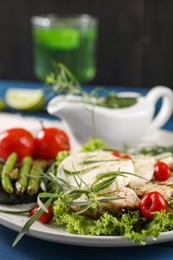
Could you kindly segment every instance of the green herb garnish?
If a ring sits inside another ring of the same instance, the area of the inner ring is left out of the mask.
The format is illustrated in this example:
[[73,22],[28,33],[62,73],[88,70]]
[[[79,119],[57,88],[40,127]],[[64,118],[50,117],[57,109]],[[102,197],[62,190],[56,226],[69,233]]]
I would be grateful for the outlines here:
[[141,154],[148,155],[157,155],[163,153],[168,153],[168,152],[173,154],[173,146],[163,147],[165,146],[150,146],[152,147],[148,147],[144,148],[146,147],[140,149],[139,151]]
[[113,109],[114,108],[123,108],[128,107],[134,105],[137,101],[137,97],[124,97],[120,96],[114,91],[109,91],[104,88],[96,88],[92,91],[89,93],[85,91],[84,90],[81,86],[78,81],[72,73],[64,64],[60,63],[54,63],[54,71],[56,71],[48,76],[47,75],[46,81],[48,84],[48,88],[50,88],[53,93],[58,94],[67,94],[80,95],[83,97],[82,102],[88,104],[88,103],[99,106]]

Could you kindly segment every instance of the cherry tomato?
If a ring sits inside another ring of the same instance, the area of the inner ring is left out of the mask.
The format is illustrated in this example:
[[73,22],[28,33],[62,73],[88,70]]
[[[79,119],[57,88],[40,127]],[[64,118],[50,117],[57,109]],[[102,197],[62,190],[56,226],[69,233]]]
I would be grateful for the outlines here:
[[159,211],[164,210],[167,212],[168,212],[168,209],[166,201],[163,196],[159,192],[155,191],[154,192],[150,192],[144,195],[141,200],[140,203],[140,210],[143,216],[148,219],[152,220],[154,217],[154,215],[150,213]]
[[166,163],[159,161],[155,164],[154,171],[154,176],[156,180],[160,181],[164,181],[170,178],[171,175],[171,171],[169,167]]
[[12,152],[16,152],[17,154],[17,162],[19,162],[26,156],[32,156],[34,151],[34,145],[35,141],[33,135],[32,137],[31,133],[26,130],[22,128],[12,128],[0,133],[0,159],[1,157],[5,161]]
[[[53,218],[54,214],[53,213],[53,207],[50,205],[48,208],[48,213],[46,212],[43,213],[37,220],[42,223],[46,223],[45,224],[50,222]],[[30,211],[30,216],[34,215],[40,208],[40,206],[37,206]]]
[[131,159],[131,157],[130,156],[126,154],[122,154],[121,152],[117,151],[113,151],[112,154],[117,157],[127,159]]
[[58,152],[61,151],[66,150],[66,151],[70,150],[70,146],[69,139],[66,133],[62,130],[55,128],[43,128],[43,129],[39,131],[35,139],[35,153],[36,157],[41,158],[47,159],[51,159],[56,158]]

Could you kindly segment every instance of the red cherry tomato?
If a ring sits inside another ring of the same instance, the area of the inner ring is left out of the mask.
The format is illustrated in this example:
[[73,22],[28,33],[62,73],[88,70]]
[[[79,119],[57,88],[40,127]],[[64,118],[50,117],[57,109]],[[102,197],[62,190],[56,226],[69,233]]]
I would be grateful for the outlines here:
[[166,163],[159,161],[155,164],[154,171],[154,176],[156,180],[160,181],[164,181],[170,178],[171,175],[171,171],[169,167]]
[[66,133],[62,130],[55,128],[43,128],[43,129],[39,131],[35,139],[35,153],[36,157],[41,158],[47,159],[51,159],[56,158],[58,152],[60,151],[67,150],[67,151],[70,150],[70,146],[69,139]]
[[[42,223],[46,223],[45,224],[50,222],[53,218],[54,214],[53,213],[53,207],[50,205],[48,208],[48,213],[46,212],[43,213],[37,220]],[[34,215],[40,208],[40,206],[37,206],[30,211],[30,216]]]
[[121,152],[117,151],[113,151],[112,154],[117,157],[127,159],[131,159],[131,157],[130,156],[126,154],[122,154]]
[[154,217],[154,215],[150,213],[159,211],[164,210],[167,212],[168,212],[168,209],[166,201],[163,196],[159,192],[155,191],[154,192],[150,192],[144,195],[141,200],[140,203],[140,210],[143,216],[148,219],[152,220]]
[[12,128],[0,133],[0,158],[4,159],[5,161],[12,152],[16,152],[17,154],[17,162],[19,162],[26,156],[32,156],[34,151],[34,146],[35,140],[31,133],[26,130],[22,128]]

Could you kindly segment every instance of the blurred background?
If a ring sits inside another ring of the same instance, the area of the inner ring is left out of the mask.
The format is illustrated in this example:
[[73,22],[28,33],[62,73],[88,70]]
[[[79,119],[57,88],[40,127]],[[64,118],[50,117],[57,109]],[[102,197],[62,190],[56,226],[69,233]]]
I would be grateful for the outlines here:
[[0,30],[1,34],[0,41],[0,79],[26,80],[31,81],[36,80],[33,71],[33,51],[31,27],[30,18],[35,15],[52,13],[59,14],[73,14],[86,13],[96,16],[99,20],[99,26],[97,48],[97,75],[91,83],[95,84],[106,85],[144,86],[149,87],[160,84],[163,84],[173,88],[173,31],[172,27],[173,23],[173,0],[74,0],[0,0]]

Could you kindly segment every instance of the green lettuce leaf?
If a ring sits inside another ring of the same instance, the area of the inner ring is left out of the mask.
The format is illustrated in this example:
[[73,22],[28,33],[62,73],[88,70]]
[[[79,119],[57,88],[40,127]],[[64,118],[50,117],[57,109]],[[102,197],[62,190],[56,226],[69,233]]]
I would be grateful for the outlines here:
[[55,165],[56,163],[56,167],[58,168],[62,161],[66,159],[71,153],[70,151],[60,151],[57,155]]
[[81,152],[90,152],[102,149],[104,148],[106,144],[105,143],[103,140],[95,138],[90,138],[86,144],[83,144]]
[[162,211],[154,213],[154,219],[151,221],[146,219],[142,217],[139,211],[125,213],[120,217],[116,217],[111,215],[106,212],[103,214],[101,218],[97,220],[85,215],[81,215],[77,214],[71,210],[67,200],[65,204],[65,202],[60,198],[55,202],[54,211],[55,219],[57,224],[65,227],[67,232],[71,233],[75,233],[81,235],[90,235],[97,236],[101,235],[110,236],[123,236],[129,240],[131,240],[141,245],[145,245],[148,236],[155,240],[159,236],[161,232],[169,231],[173,230],[173,212],[166,213]]

